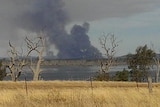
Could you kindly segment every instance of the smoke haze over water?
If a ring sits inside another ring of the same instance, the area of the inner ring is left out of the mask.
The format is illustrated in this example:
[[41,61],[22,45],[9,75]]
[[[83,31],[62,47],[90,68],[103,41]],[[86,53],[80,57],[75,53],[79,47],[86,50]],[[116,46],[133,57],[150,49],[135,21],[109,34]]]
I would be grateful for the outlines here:
[[52,58],[52,52],[48,51],[50,50],[50,45],[54,45],[55,47],[58,51],[57,57],[60,58],[94,58],[98,56],[101,57],[101,53],[94,47],[91,44],[88,36],[87,33],[89,29],[89,23],[85,23],[81,26],[82,25],[74,25],[72,29],[71,28],[71,33],[69,34],[66,32],[65,27],[70,21],[70,19],[65,9],[64,10],[65,3],[61,0],[13,0],[15,1],[7,0],[3,0],[4,5],[5,3],[9,6],[7,3],[11,3],[10,4],[11,7],[6,8],[6,10],[11,13],[8,13],[4,12],[9,21],[9,25],[10,25],[15,28],[12,30],[21,29],[22,29],[29,32],[39,32],[43,29],[46,33],[48,37],[46,52],[47,50],[47,55],[50,55]]

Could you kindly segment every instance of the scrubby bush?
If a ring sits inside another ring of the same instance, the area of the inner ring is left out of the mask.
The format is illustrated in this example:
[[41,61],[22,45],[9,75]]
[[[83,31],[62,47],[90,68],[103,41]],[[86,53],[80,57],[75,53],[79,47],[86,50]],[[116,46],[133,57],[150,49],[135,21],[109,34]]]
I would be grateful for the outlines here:
[[116,81],[128,81],[129,77],[129,71],[125,69],[122,70],[124,71],[117,71],[115,75],[113,76],[113,80]]
[[99,73],[94,76],[94,80],[99,81],[109,81],[110,78],[109,73]]
[[6,75],[6,70],[4,66],[2,65],[2,61],[0,61],[0,81],[2,81]]

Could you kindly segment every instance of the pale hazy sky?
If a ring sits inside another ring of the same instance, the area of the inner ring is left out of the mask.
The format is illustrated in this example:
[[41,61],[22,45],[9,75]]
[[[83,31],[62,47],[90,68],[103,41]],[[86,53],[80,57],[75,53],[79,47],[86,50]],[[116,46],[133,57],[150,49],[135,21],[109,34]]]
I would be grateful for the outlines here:
[[[92,44],[100,49],[101,49],[99,43],[98,39],[102,34],[103,32],[108,33],[114,33],[117,39],[121,41],[118,48],[117,53],[118,56],[130,53],[134,53],[135,49],[139,46],[147,44],[148,46],[154,45],[156,52],[160,52],[160,0],[63,0],[65,3],[64,8],[69,15],[70,21],[68,22],[67,29],[68,29],[74,24],[83,24],[83,22],[90,22],[90,30],[88,34],[90,38]],[[32,11],[32,8],[30,9],[30,4],[32,4],[32,0],[0,0],[0,56],[6,56],[7,51],[8,47],[8,41],[10,40],[14,43],[20,45],[23,38],[24,40],[25,34],[23,34],[23,29],[17,28],[17,27],[12,19],[15,19],[19,15],[25,11],[25,9],[29,9]],[[44,0],[39,0],[42,1]]]
[[[134,53],[136,48],[140,46],[147,44],[150,48],[152,43],[156,52],[160,52],[160,0],[78,0],[68,0],[72,2],[74,4],[67,4],[74,20],[79,22],[84,21],[89,21],[91,26],[89,34],[91,39],[92,43],[100,49],[101,49],[98,39],[103,32],[108,33],[114,33],[117,38],[117,40],[120,40],[119,46],[117,52],[117,56],[122,55],[130,53]],[[76,10],[72,9],[72,7],[76,7]],[[84,5],[79,5],[79,4],[83,4]]]

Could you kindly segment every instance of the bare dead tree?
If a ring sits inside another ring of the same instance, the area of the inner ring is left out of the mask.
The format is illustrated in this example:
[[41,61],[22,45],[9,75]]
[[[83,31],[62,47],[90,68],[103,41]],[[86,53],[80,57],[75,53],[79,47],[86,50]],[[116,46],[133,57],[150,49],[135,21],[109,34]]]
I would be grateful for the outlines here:
[[[155,82],[159,82],[159,78],[160,66],[160,61],[159,56],[155,55],[157,56],[153,57],[154,62],[153,66],[155,64],[156,65],[155,76]],[[155,52],[154,45],[152,42],[151,45],[152,50],[154,50]]]
[[27,36],[25,39],[26,44],[27,42],[27,47],[29,50],[29,54],[34,51],[37,53],[35,54],[39,56],[36,57],[38,57],[37,61],[33,63],[32,60],[32,58],[29,65],[29,67],[33,73],[33,80],[36,81],[37,81],[39,77],[39,73],[41,72],[41,68],[40,67],[43,60],[43,56],[42,56],[45,50],[45,42],[44,33],[41,32],[41,33],[37,35],[39,36],[33,39],[29,39]]
[[110,33],[106,35],[104,34],[100,39],[99,37],[100,42],[100,46],[101,44],[103,51],[104,49],[104,55],[106,59],[103,63],[102,61],[101,64],[100,71],[104,73],[109,73],[109,70],[112,65],[114,61],[114,57],[116,52],[116,50],[118,46],[118,42],[115,36],[113,36],[115,35]]
[[153,58],[156,65],[156,69],[157,68],[155,72],[155,82],[158,82],[159,81],[159,77],[160,67],[160,61],[158,57],[155,57]]
[[[10,49],[8,52],[9,59],[9,63],[6,67],[9,69],[9,73],[7,73],[7,76],[11,76],[12,81],[16,81],[20,76],[23,70],[23,67],[28,65],[31,70],[33,73],[33,80],[38,80],[39,73],[41,72],[40,67],[41,63],[43,59],[42,58],[43,53],[45,48],[45,44],[44,33],[41,33],[37,35],[39,36],[33,39],[29,39],[26,35],[25,41],[27,46],[27,51],[26,51],[24,56],[23,54],[23,48],[21,54],[12,43],[9,41],[9,45]],[[31,59],[30,63],[29,60],[28,62],[29,56],[34,50],[38,56],[38,60],[37,61],[35,65],[35,63],[33,64]]]
[[12,81],[16,81],[20,76],[22,72],[23,67],[26,65],[26,62],[24,58],[20,58],[20,53],[17,51],[15,46],[11,44],[10,40],[9,42],[9,44],[10,50],[8,51],[9,61],[9,65],[5,66],[9,69],[9,73],[7,73],[7,76],[11,76]]

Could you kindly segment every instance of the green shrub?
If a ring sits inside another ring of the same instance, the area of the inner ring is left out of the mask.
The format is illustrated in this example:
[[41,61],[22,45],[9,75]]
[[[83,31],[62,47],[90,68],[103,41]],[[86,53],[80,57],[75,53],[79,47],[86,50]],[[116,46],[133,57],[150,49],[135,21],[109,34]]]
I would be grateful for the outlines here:
[[113,80],[116,81],[128,81],[129,77],[129,71],[125,69],[122,70],[124,71],[120,71],[116,72],[115,76],[113,76]]
[[98,73],[98,74],[94,76],[94,80],[99,81],[109,81],[110,77],[109,78],[109,73]]

